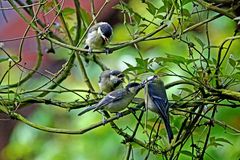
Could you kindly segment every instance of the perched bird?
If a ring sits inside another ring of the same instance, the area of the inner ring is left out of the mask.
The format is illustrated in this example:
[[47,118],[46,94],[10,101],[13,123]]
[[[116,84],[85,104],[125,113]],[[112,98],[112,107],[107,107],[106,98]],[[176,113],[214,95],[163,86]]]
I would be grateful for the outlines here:
[[157,77],[153,77],[152,80],[150,80],[146,81],[145,86],[145,102],[146,108],[153,112],[157,113],[162,119],[165,125],[165,129],[166,128],[169,140],[170,143],[173,138],[173,133],[170,125],[169,116],[169,105],[167,96],[163,81],[161,80]]
[[104,110],[108,111],[112,113],[118,113],[118,112],[123,110],[124,109],[130,104],[132,100],[139,91],[141,89],[144,87],[142,84],[137,83],[133,82],[134,83],[130,83],[124,88],[115,90],[109,93],[101,100],[95,105],[89,107],[84,110],[80,113],[78,114],[79,116],[82,115],[87,112],[94,109],[94,111],[100,110]]
[[122,83],[124,78],[124,74],[120,71],[116,70],[106,70],[102,72],[99,78],[99,79],[98,83],[101,91],[108,93],[116,89],[121,88],[122,88]]
[[100,22],[90,27],[90,28],[87,34],[87,37],[85,42],[85,46],[84,48],[89,50],[90,54],[91,53],[93,49],[101,49],[105,47],[108,43],[110,38],[112,35],[113,31],[111,25],[106,22]]

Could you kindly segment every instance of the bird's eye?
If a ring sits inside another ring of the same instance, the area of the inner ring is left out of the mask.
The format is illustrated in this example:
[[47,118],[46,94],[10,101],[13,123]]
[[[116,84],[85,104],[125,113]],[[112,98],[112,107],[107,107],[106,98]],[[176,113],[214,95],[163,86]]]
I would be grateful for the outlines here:
[[122,74],[116,75],[120,78],[123,78],[125,76]]

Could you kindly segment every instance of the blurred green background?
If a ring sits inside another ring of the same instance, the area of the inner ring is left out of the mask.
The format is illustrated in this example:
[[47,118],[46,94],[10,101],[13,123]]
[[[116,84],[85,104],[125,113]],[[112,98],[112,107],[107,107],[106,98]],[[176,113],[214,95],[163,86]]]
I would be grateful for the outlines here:
[[[22,123],[18,123],[11,134],[9,142],[0,153],[3,160],[67,160],[111,160],[115,159],[119,160],[124,158],[127,151],[127,145],[121,144],[123,138],[116,134],[111,128],[109,124],[91,131],[82,135],[67,135],[48,133],[34,129]],[[76,116],[80,110],[73,110],[69,111],[64,109],[42,105],[29,105],[26,107],[34,107],[34,111],[28,117],[29,120],[45,126],[75,130],[81,129],[102,120],[101,114],[91,112],[81,117]],[[240,158],[240,136],[222,128],[217,125],[214,126],[211,137],[222,138],[228,139],[233,144],[221,143],[223,146],[209,146],[205,159],[217,159],[231,160]],[[160,56],[167,54],[186,56],[188,55],[188,50],[187,45],[176,39],[167,39],[144,42],[139,43],[140,51],[144,58],[150,58]],[[139,58],[139,54],[136,49],[130,46],[116,51],[110,55],[100,55],[101,58],[110,68],[115,69],[123,70],[127,68],[124,62],[136,65],[135,58]],[[209,23],[209,29],[211,44],[218,46],[225,38],[233,35],[235,28],[235,23],[226,17],[222,17]],[[232,126],[240,130],[240,108],[218,107],[216,119]],[[86,88],[77,66],[76,66],[68,78],[62,85],[69,89],[82,89]],[[120,23],[114,25],[114,34],[112,42],[115,43],[131,39],[127,32],[125,26],[121,23],[122,19],[122,14],[117,14]],[[95,88],[98,88],[97,83],[99,75],[101,71],[99,67],[91,62],[86,67],[90,78]],[[151,19],[151,16],[146,9],[146,5],[136,0],[129,0],[129,6],[133,8],[135,12],[141,13],[141,16]],[[205,28],[200,26],[198,30],[194,30],[182,36],[187,36],[190,40],[194,41],[193,35],[199,38],[206,43]],[[47,96],[57,100],[72,101],[76,100],[80,98],[73,94],[62,93]],[[122,128],[136,125],[136,119],[131,115],[116,121]],[[65,51],[60,48],[56,50],[57,54],[43,55],[49,57],[54,60],[63,60],[68,58],[69,54],[64,54]],[[240,58],[239,51],[240,41],[234,41],[228,56],[229,57],[231,53],[235,58]],[[134,145],[134,159],[142,159],[147,153],[139,147]],[[172,94],[180,94],[176,87],[167,91],[170,101]],[[165,84],[175,81],[178,78],[172,77],[166,77],[164,80]],[[29,82],[24,85],[25,89],[33,87],[33,83]],[[151,155],[150,160],[159,159],[158,155]],[[229,70],[227,61],[224,65],[226,74]],[[41,84],[44,80],[38,78],[33,81]],[[197,16],[191,19],[192,23],[199,21]],[[217,49],[212,52],[211,57],[216,57],[217,53]],[[18,79],[19,75],[13,75],[16,71],[12,71],[12,78]],[[180,159],[190,159],[190,156],[182,155]],[[198,134],[200,142],[202,139],[201,130]],[[178,68],[170,68],[180,74]],[[191,10],[191,4],[185,7]],[[142,91],[137,97],[143,97]],[[179,123],[177,117],[173,123]],[[233,88],[233,90],[239,91],[240,88]],[[161,31],[160,35],[168,35]],[[190,145],[186,145],[186,149],[190,149]],[[148,28],[147,32],[155,28]]]

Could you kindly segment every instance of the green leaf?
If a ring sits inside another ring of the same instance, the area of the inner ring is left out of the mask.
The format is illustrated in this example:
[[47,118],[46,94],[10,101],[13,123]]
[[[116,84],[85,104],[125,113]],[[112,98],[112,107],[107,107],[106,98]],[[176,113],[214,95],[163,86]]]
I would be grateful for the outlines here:
[[217,62],[216,58],[212,58],[213,64],[217,64]]
[[161,13],[165,13],[166,11],[166,10],[165,6],[163,6],[159,8],[158,7],[157,14]]
[[195,40],[203,49],[204,45],[204,44],[200,38],[196,37],[194,37]]
[[82,18],[84,22],[87,22],[87,24],[90,24],[91,20],[91,18],[89,14],[86,10],[82,9],[80,9],[81,15]]
[[[141,156],[142,155],[146,154],[146,150],[147,151],[145,148],[141,148],[140,151]],[[139,144],[138,146],[140,146]],[[136,144],[136,143],[135,142],[135,144]]]
[[220,147],[218,146],[222,147],[223,145],[219,143],[215,142],[213,143],[211,143],[207,146],[210,147],[208,146]]
[[130,9],[129,5],[124,2],[121,1],[121,4],[118,4],[113,7],[112,8],[123,11],[123,12],[127,12],[131,17],[134,17],[135,23],[136,21],[138,25],[140,23],[142,19],[141,15],[136,12],[131,8]]
[[[222,142],[223,141],[224,141],[221,137],[220,140],[218,140],[214,137],[210,137],[210,144],[209,142],[208,147],[211,146],[217,147],[220,146],[222,147],[223,145],[222,144],[217,142],[218,141]],[[226,141],[225,143],[227,143]]]
[[132,8],[129,7],[129,5],[122,1],[121,0],[121,4],[118,4],[113,7],[112,8],[120,10],[126,12],[130,15],[132,15],[133,11],[134,12]]
[[189,93],[192,93],[193,91],[191,89],[187,88],[177,88],[179,89]]
[[8,113],[8,110],[6,106],[4,106],[0,105],[0,111],[5,112],[3,113]]
[[123,10],[123,8],[121,4],[117,4],[111,8],[114,8],[112,9]]
[[129,67],[135,67],[129,63],[122,61]]
[[236,60],[239,66],[240,64],[240,59]]
[[183,65],[186,61],[187,63],[187,61],[184,57],[175,55],[167,54],[167,60],[168,58],[169,62],[173,62],[177,64],[183,63]]
[[180,57],[168,56],[170,57],[165,58],[167,57],[157,57],[155,61],[157,63],[165,63],[163,62],[167,63],[171,63],[180,64],[182,63],[183,65],[186,61],[186,60],[184,57],[183,59]]
[[135,20],[138,24],[141,22],[142,18],[138,13],[134,12],[134,16]]
[[169,10],[172,6],[172,4],[173,6],[172,1],[167,0],[163,0],[164,6],[166,10]]
[[145,64],[144,60],[139,58],[135,58],[136,61],[138,65],[145,65]]
[[5,56],[3,57],[2,55],[0,58],[0,63],[4,62],[9,60],[9,58]]
[[187,60],[186,64],[190,64],[196,61],[199,61],[201,59],[187,59]]
[[236,63],[235,59],[231,58],[229,58],[229,62],[232,67],[235,67],[237,63]]
[[133,142],[130,142],[130,144],[131,144],[133,148],[140,148],[140,145],[137,144]]
[[157,8],[151,3],[150,2],[146,2],[146,3],[148,6],[147,10],[153,15],[155,15],[157,10]]
[[183,6],[191,2],[193,2],[193,0],[182,0],[182,6]]
[[[152,129],[153,131],[153,132],[157,133],[156,129],[155,128],[154,129],[152,125],[148,124],[147,124],[143,126],[146,126],[147,129],[151,131]],[[156,121],[156,120],[155,119],[155,121]]]
[[70,16],[74,14],[75,14],[75,9],[71,8],[64,8],[62,11],[63,16]]
[[186,9],[183,9],[182,11],[182,15],[187,17],[191,17],[191,16],[190,12]]
[[148,59],[143,59],[137,58],[135,59],[137,63],[137,66],[144,68],[142,69],[147,69],[148,63]]
[[139,71],[143,69],[140,67],[130,67],[126,69],[125,68],[124,72],[135,71]]
[[0,63],[11,60],[12,59],[16,61],[18,59],[17,56],[11,56],[10,58],[7,56],[0,56]]
[[168,69],[168,66],[164,66],[163,68],[162,66],[160,67],[153,72],[156,74],[162,73]]
[[177,101],[181,99],[181,97],[175,94],[172,94],[172,99],[175,101]]
[[192,152],[185,150],[183,150],[179,152],[187,156],[194,157],[195,157],[192,153]]
[[162,19],[164,19],[164,16],[160,14],[159,14],[155,16],[155,18]]
[[224,138],[217,138],[216,141],[218,141],[230,144],[231,145],[233,145],[231,142]]

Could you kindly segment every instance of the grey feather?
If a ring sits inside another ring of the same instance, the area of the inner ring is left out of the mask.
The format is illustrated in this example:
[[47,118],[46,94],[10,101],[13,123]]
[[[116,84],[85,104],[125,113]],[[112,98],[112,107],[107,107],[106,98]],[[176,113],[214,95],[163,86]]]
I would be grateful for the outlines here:
[[147,108],[152,111],[158,114],[162,119],[165,125],[165,129],[166,128],[169,140],[170,143],[173,138],[173,133],[170,125],[168,112],[169,110],[169,105],[167,96],[164,84],[160,79],[155,79],[152,81],[150,81],[146,84],[145,89],[145,96],[146,96],[145,100]]
[[81,116],[86,113],[96,108],[94,105],[89,107],[88,107],[79,113],[78,116]]

